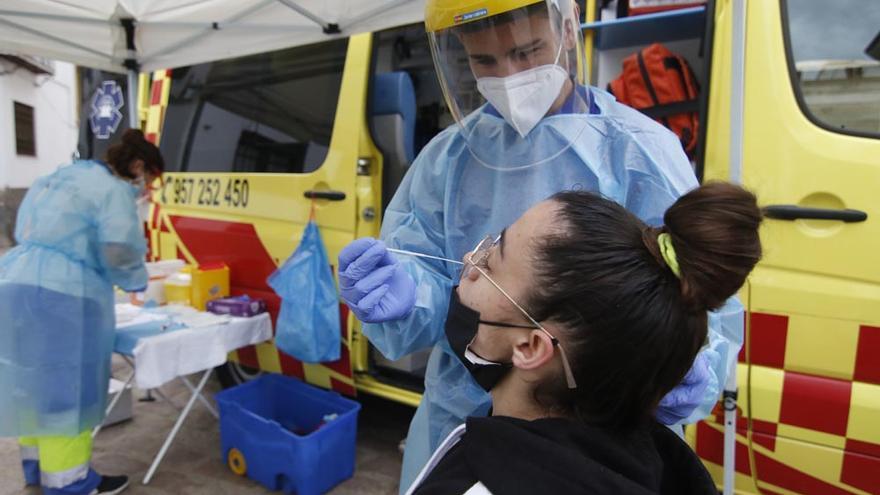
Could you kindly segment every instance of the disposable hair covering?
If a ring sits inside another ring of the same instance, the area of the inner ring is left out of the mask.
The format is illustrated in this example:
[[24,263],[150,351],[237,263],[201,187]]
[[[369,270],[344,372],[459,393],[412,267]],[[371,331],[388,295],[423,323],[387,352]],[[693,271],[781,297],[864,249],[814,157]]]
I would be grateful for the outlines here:
[[15,235],[19,245],[0,259],[0,372],[0,436],[76,435],[92,428],[103,420],[107,394],[115,325],[113,284],[131,292],[145,287],[148,277],[143,263],[146,250],[144,234],[136,213],[134,192],[129,184],[112,175],[106,165],[95,161],[77,161],[37,180],[29,190],[19,210]]
[[275,345],[280,350],[304,362],[313,363],[335,361],[340,358],[341,330],[338,295],[328,259],[318,228],[314,220],[310,220],[305,229],[299,246],[286,262],[268,278],[267,282],[281,298],[282,302],[276,325]]

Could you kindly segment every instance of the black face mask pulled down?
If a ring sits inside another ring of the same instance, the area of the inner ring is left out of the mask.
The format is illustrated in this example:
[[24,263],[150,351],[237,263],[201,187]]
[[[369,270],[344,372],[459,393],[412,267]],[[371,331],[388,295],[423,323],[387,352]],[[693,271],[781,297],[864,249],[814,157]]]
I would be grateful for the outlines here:
[[456,285],[451,292],[450,302],[445,327],[445,332],[451,348],[455,354],[468,370],[478,384],[488,392],[512,369],[512,363],[501,363],[489,361],[481,358],[467,348],[476,336],[480,323],[485,323],[497,326],[516,326],[480,321],[480,313],[464,305],[459,299]]

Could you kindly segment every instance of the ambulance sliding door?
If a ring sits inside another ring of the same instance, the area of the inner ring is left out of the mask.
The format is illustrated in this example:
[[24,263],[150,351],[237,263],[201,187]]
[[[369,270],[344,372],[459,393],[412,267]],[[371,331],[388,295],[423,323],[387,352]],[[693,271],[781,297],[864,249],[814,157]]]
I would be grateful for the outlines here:
[[774,493],[877,493],[880,486],[880,250],[880,204],[877,200],[880,166],[880,63],[865,55],[865,49],[880,29],[880,3],[868,1],[785,0],[748,2],[746,45],[743,183],[755,192],[768,213],[762,232],[765,257],[750,279],[748,357],[750,361],[751,465],[759,487]]
[[[230,266],[232,291],[266,298],[274,317],[279,309],[279,299],[266,285],[267,276],[294,251],[313,208],[330,261],[335,265],[340,249],[353,240],[356,226],[356,177],[365,108],[365,84],[369,69],[370,34],[171,70],[170,87],[160,145],[169,167],[152,219],[157,258],[181,258],[194,263],[223,262]],[[309,382],[349,394],[355,393],[350,361],[347,309],[341,309],[343,328],[342,360],[320,365],[303,364],[268,344],[239,350],[235,359],[246,370],[258,369],[306,378]]]

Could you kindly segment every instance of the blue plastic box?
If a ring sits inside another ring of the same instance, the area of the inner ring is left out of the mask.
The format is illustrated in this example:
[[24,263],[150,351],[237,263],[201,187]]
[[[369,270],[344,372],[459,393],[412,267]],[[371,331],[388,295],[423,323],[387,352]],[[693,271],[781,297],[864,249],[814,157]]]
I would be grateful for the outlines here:
[[236,474],[246,475],[270,489],[303,495],[318,495],[328,491],[354,474],[357,419],[360,404],[332,392],[313,387],[296,379],[276,374],[266,374],[255,380],[218,393],[216,397],[220,412],[220,426],[223,457]]

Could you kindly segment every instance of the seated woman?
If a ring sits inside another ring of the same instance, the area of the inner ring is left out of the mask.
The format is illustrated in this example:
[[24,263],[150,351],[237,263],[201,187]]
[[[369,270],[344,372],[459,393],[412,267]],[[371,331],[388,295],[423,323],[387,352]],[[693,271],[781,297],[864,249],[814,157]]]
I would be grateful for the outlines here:
[[446,439],[408,491],[416,495],[553,493],[626,494],[717,494],[713,481],[695,454],[675,433],[652,419],[659,400],[685,377],[707,336],[707,310],[717,309],[740,288],[761,255],[758,228],[762,217],[753,194],[727,183],[709,183],[683,196],[667,210],[662,228],[649,227],[618,204],[587,192],[562,192],[532,208],[499,236],[487,238],[465,257],[466,267],[450,305],[446,328],[450,345],[479,383],[493,394],[492,417],[469,419]]

